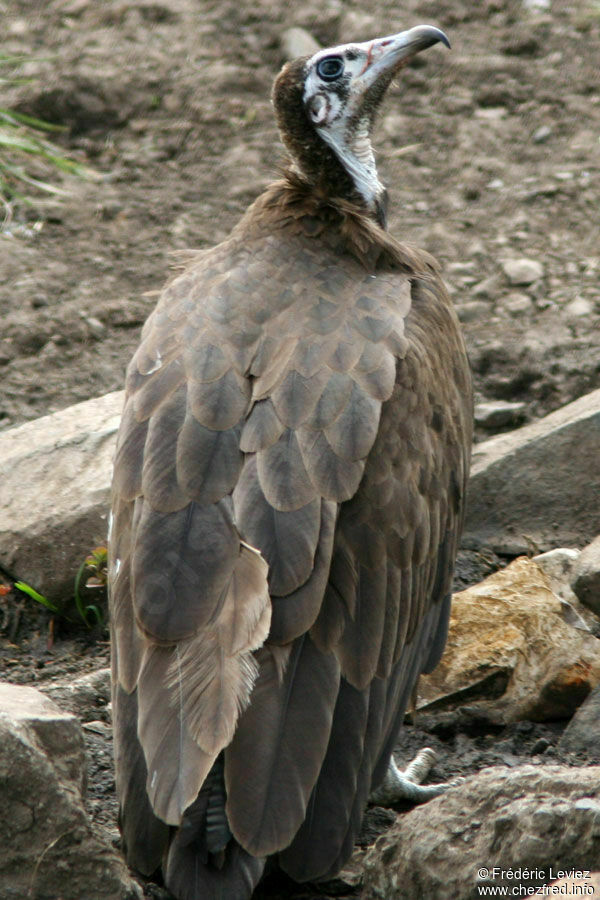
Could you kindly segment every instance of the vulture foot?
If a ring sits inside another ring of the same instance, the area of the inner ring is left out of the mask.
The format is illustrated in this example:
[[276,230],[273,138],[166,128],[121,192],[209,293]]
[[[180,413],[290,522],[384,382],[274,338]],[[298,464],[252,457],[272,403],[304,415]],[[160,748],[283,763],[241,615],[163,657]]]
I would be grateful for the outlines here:
[[425,803],[443,793],[450,787],[454,786],[458,781],[423,786],[421,783],[427,776],[436,761],[436,753],[430,748],[423,748],[403,771],[398,768],[392,755],[384,780],[380,786],[370,794],[369,802],[384,806],[391,806],[398,802],[405,801],[417,804]]

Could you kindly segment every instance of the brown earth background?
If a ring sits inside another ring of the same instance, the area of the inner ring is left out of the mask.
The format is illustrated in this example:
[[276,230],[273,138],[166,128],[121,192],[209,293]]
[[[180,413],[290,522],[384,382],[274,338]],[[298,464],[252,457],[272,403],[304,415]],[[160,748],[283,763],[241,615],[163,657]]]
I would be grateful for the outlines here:
[[[29,57],[21,73],[31,79],[28,84],[5,88],[3,104],[67,126],[61,144],[101,174],[100,182],[66,182],[72,196],[15,210],[0,239],[0,425],[5,428],[122,386],[124,369],[172,260],[171,250],[212,245],[224,237],[253,198],[276,174],[282,155],[268,100],[272,81],[282,62],[281,35],[290,25],[304,25],[322,45],[390,33],[423,21],[438,24],[450,34],[452,52],[437,47],[417,58],[390,90],[374,140],[380,172],[391,193],[391,232],[433,252],[441,262],[465,328],[479,399],[524,401],[523,421],[540,416],[600,385],[600,4],[597,0],[506,2],[500,0],[396,3],[374,0],[364,7],[332,0],[294,4],[261,0],[252,3],[173,0],[157,3],[79,0],[5,0],[1,4],[4,53]],[[542,264],[544,276],[531,287],[510,286],[503,272],[502,261],[524,256]]]

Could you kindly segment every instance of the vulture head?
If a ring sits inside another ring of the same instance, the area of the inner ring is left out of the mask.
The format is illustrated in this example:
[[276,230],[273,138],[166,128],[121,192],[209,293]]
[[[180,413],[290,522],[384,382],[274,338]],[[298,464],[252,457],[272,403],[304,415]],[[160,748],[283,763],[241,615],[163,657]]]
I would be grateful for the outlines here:
[[379,181],[370,139],[376,113],[383,97],[394,76],[414,55],[438,42],[451,46],[445,34],[434,26],[422,25],[394,35],[365,42],[340,45],[290,62],[283,68],[274,85],[273,100],[277,122],[283,142],[291,154],[293,169],[317,190],[328,196],[349,199],[364,207],[383,226],[385,221],[385,189]]

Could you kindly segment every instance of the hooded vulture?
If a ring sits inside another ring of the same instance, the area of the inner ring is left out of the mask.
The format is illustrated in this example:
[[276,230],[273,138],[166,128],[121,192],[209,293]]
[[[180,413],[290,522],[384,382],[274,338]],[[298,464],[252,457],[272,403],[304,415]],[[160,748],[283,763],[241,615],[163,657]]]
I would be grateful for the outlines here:
[[269,859],[299,882],[336,874],[351,853],[369,793],[383,781],[408,701],[419,675],[434,668],[446,642],[452,574],[463,514],[471,439],[472,399],[466,352],[455,314],[433,258],[390,237],[386,229],[386,192],[378,178],[370,137],[375,115],[390,81],[411,56],[447,37],[429,25],[380,39],[338,46],[286,64],[274,83],[273,102],[277,123],[290,159],[283,177],[257,198],[225,241],[193,256],[185,269],[165,286],[127,372],[126,397],[115,460],[110,545],[110,581],[115,760],[123,842],[130,865],[148,876],[161,868],[165,884],[178,900],[248,900]]

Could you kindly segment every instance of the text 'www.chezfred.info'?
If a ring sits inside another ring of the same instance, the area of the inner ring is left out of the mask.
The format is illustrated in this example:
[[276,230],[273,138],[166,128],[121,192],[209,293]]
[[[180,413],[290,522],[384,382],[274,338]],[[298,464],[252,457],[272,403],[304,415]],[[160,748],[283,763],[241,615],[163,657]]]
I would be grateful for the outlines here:
[[482,867],[477,871],[477,897],[505,897],[509,898],[532,897],[587,897],[600,896],[600,875],[590,870],[578,869],[546,869],[521,867],[504,869],[500,867]]

